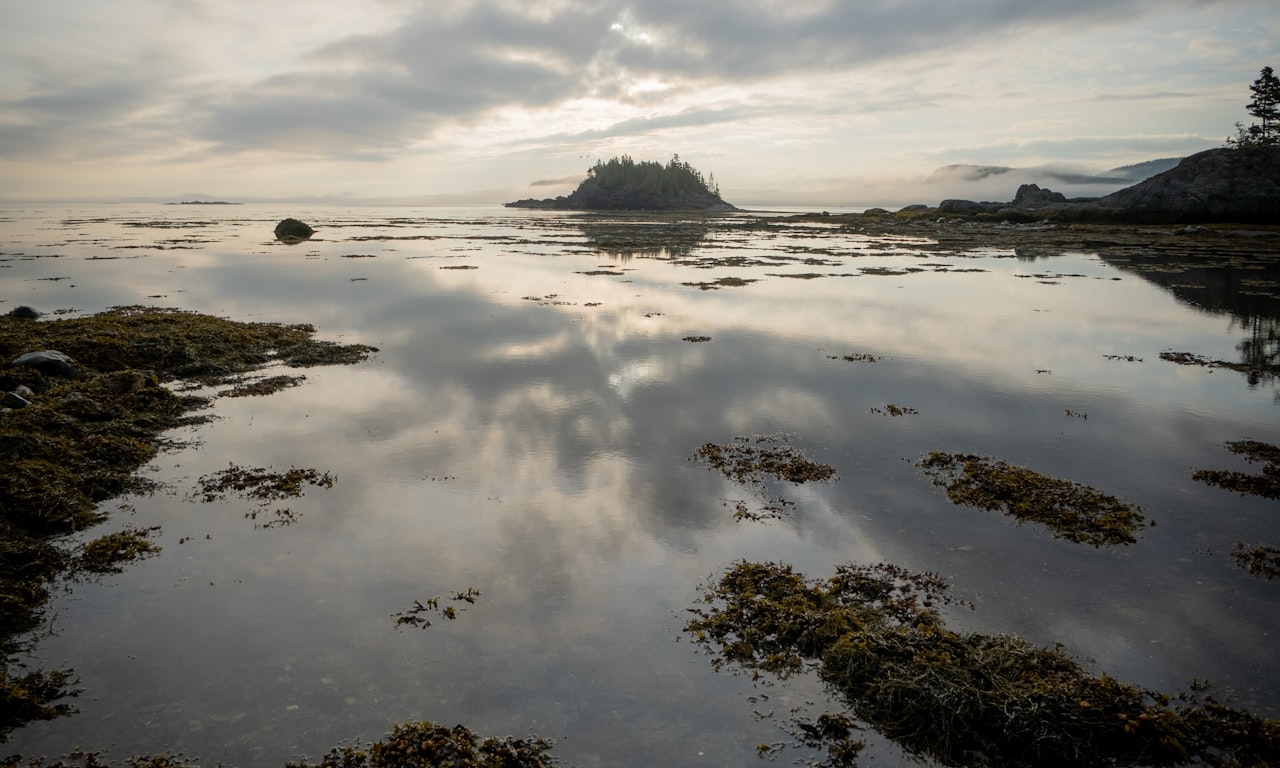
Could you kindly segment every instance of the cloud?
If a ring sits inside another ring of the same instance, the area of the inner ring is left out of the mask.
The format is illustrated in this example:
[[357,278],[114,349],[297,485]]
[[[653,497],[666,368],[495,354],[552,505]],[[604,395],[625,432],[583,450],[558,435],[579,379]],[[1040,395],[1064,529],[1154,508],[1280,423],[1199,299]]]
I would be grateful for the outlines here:
[[[1121,120],[1143,108],[1176,125],[1209,97],[1222,101],[1222,83],[1240,79],[1224,60],[1209,76],[1157,66],[1197,51],[1254,50],[1277,23],[1264,0],[1233,0],[1208,4],[1191,0],[1082,0],[1072,3],[1025,3],[1003,0],[950,4],[911,0],[844,3],[833,0],[650,0],[642,4],[616,0],[439,0],[430,4],[377,0],[354,9],[338,2],[287,0],[267,6],[238,2],[124,0],[108,5],[68,0],[62,3],[20,4],[0,31],[0,159],[25,162],[77,161],[190,163],[191,168],[304,159],[314,168],[318,162],[387,168],[430,157],[433,169],[448,163],[452,185],[465,158],[520,157],[519,178],[555,178],[568,169],[530,156],[647,150],[686,140],[664,152],[723,156],[769,150],[741,162],[749,173],[854,164],[856,158],[911,156],[934,167],[948,162],[999,165],[1040,161],[1037,151],[1090,152],[1088,141],[1051,145],[1064,132],[1099,137],[1095,151],[1111,140],[1094,126],[1079,127],[1108,109]],[[1182,153],[1210,131],[1185,130],[1178,146],[1149,140],[1122,161],[1145,159],[1139,152]],[[1023,140],[991,125],[1004,117],[1043,127]],[[1125,44],[1141,34],[1152,39],[1139,67]],[[477,186],[498,187],[501,162],[492,161]],[[1133,135],[1137,125],[1115,125],[1117,136]],[[1256,29],[1242,30],[1243,19],[1257,19]],[[1226,137],[1232,120],[1215,130]]]

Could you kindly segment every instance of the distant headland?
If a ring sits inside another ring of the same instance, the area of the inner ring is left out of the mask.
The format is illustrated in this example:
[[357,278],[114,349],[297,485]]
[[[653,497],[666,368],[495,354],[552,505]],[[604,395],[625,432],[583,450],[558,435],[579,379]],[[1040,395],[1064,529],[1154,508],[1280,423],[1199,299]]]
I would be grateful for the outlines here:
[[178,202],[173,202],[165,203],[165,205],[239,205],[243,204],[239,202],[221,201],[182,201]]
[[676,155],[665,165],[651,161],[635,162],[629,155],[607,161],[601,161],[588,170],[586,178],[571,195],[538,200],[532,198],[506,203],[506,207],[555,210],[612,211],[675,211],[727,212],[739,210],[721,198],[714,177],[706,178],[697,170]]

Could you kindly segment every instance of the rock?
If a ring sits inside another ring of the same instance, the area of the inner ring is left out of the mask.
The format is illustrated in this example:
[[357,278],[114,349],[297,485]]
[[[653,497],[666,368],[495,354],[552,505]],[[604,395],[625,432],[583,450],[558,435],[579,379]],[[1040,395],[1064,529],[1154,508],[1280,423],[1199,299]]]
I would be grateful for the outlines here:
[[1035,184],[1023,184],[1018,189],[1012,202],[1012,207],[1019,208],[1040,208],[1051,204],[1068,202],[1064,194],[1041,188]]
[[282,241],[295,243],[310,238],[314,233],[314,229],[302,221],[292,218],[286,218],[278,223],[274,230],[275,237]]
[[910,212],[915,211],[928,210],[929,206],[922,204],[910,204],[899,209],[899,212]]
[[887,209],[877,207],[873,208],[865,209],[864,214],[879,215],[888,215],[891,213]]
[[12,409],[17,409],[26,407],[31,404],[29,400],[15,392],[8,392],[0,397],[0,405]]
[[26,353],[11,361],[11,365],[18,366],[27,366],[35,368],[45,375],[69,378],[79,378],[82,374],[80,369],[73,360],[63,353],[53,350],[45,350]]
[[1004,203],[980,203],[968,200],[956,199],[942,200],[937,209],[942,213],[965,215],[972,216],[980,213],[993,212],[1008,205]]
[[29,319],[36,319],[42,316],[43,313],[27,305],[21,305],[11,310],[7,313],[10,317]]

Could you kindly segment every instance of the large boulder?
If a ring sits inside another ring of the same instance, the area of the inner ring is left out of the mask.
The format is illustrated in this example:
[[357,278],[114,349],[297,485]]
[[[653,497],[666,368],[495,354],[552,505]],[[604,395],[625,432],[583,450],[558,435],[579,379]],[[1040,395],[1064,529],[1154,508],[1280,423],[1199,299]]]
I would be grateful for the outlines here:
[[27,305],[21,305],[10,310],[7,314],[12,317],[24,319],[36,319],[42,316],[43,313]]
[[275,237],[282,241],[295,243],[309,238],[313,235],[315,230],[307,224],[297,219],[287,218],[278,223],[274,230]]

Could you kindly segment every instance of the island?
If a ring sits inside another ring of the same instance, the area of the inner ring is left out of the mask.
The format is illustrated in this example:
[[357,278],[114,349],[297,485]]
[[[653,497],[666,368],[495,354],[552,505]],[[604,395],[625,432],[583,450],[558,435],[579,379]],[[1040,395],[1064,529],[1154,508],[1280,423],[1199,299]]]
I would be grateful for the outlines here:
[[629,155],[599,162],[587,171],[587,176],[571,195],[538,200],[532,198],[506,203],[506,207],[557,210],[604,211],[676,211],[728,212],[739,210],[722,199],[714,177],[706,178],[695,168],[675,155],[666,165],[653,161],[636,162]]

